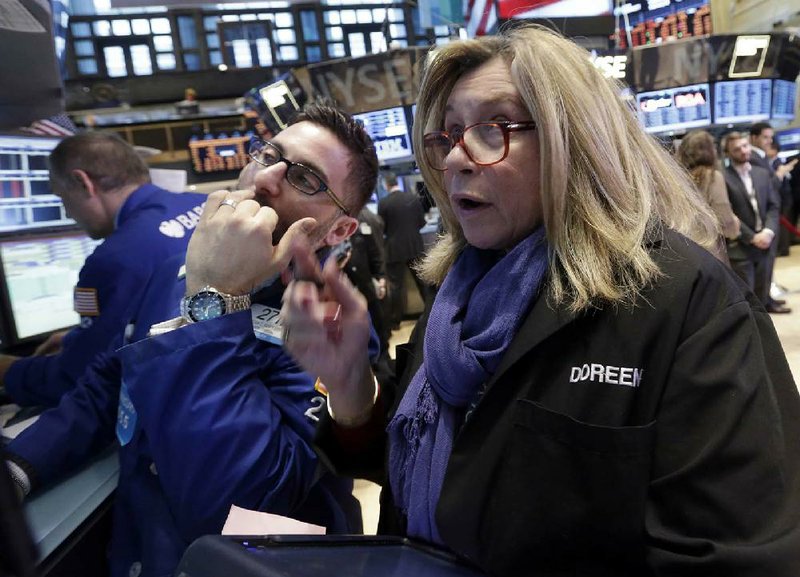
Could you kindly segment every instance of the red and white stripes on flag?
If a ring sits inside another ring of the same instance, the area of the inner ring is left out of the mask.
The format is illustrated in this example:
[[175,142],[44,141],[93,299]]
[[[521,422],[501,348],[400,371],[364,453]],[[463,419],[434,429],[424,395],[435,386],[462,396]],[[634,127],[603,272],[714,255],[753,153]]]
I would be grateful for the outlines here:
[[469,37],[481,36],[486,34],[493,29],[497,22],[497,4],[496,0],[464,0],[464,26]]
[[74,290],[74,309],[80,316],[99,316],[100,313],[97,292],[97,288],[75,287]]
[[76,131],[76,127],[68,116],[64,112],[49,118],[37,120],[33,122],[30,126],[21,129],[25,132],[40,136],[59,136],[64,137],[73,135]]

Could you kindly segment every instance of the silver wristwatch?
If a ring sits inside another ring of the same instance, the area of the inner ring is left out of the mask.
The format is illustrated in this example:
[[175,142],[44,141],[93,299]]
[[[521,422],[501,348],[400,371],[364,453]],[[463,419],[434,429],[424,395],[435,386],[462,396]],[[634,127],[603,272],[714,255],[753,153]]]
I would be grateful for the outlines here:
[[249,294],[235,296],[221,292],[211,286],[205,286],[198,292],[182,298],[181,303],[181,316],[188,322],[198,322],[213,319],[223,315],[250,309],[251,301]]

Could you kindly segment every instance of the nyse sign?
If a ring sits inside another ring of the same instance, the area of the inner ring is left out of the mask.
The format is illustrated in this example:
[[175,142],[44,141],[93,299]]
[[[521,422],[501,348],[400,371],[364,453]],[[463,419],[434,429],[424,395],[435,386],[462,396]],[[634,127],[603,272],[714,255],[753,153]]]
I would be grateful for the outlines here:
[[420,53],[414,49],[409,50],[395,51],[353,59],[346,59],[307,66],[308,77],[313,93],[332,98],[341,106],[352,113],[411,104],[415,101],[418,85],[414,65]]

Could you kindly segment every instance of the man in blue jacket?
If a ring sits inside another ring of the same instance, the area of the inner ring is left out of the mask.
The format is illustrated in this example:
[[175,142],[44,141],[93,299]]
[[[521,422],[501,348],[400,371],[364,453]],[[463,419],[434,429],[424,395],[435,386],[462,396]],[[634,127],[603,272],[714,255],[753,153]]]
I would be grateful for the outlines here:
[[64,335],[59,348],[60,334],[44,345],[55,345],[58,354],[22,358],[0,354],[0,382],[16,404],[54,406],[65,392],[73,388],[94,357],[108,347],[109,342],[125,331],[128,323],[136,320],[144,288],[156,268],[170,255],[184,252],[201,213],[205,196],[196,194],[174,194],[151,184],[147,166],[132,147],[112,133],[88,132],[62,140],[50,155],[50,182],[52,191],[62,199],[68,215],[93,239],[106,239],[86,260],[74,292],[75,311],[80,315],[80,325]]
[[[110,575],[171,576],[185,548],[198,536],[220,532],[231,505],[285,515],[326,526],[329,532],[360,532],[360,509],[351,494],[352,482],[327,474],[311,447],[314,425],[326,401],[315,389],[313,376],[303,372],[283,349],[278,314],[283,287],[279,275],[286,267],[291,242],[308,242],[321,251],[350,237],[358,223],[354,218],[375,186],[378,164],[372,144],[361,126],[334,108],[318,104],[308,106],[298,119],[270,142],[254,141],[249,152],[254,161],[243,170],[236,193],[211,193],[183,266],[179,256],[166,261],[149,282],[131,344],[99,358],[72,392],[8,445],[9,467],[23,493],[54,481],[117,438],[120,446],[120,474],[116,497],[110,553]],[[253,271],[208,267],[215,255],[237,252],[253,263]],[[256,227],[262,242],[242,243],[241,238]]]

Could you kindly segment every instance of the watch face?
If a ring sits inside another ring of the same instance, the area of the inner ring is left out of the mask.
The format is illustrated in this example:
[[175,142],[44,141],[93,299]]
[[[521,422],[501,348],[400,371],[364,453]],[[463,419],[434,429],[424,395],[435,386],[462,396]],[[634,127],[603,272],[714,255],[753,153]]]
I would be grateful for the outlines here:
[[217,292],[203,291],[193,295],[188,304],[188,313],[193,321],[198,322],[219,317],[226,313],[226,308],[224,298]]

